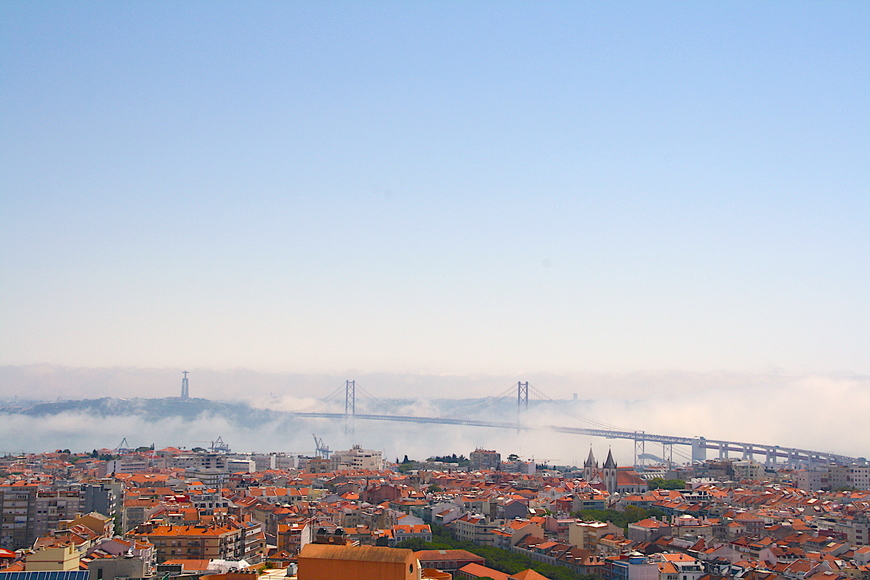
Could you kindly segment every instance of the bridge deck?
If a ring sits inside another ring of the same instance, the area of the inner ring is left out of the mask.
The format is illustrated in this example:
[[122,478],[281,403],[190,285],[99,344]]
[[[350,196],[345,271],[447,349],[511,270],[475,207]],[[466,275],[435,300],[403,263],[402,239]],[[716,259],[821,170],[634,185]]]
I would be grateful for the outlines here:
[[644,432],[573,427],[553,425],[542,427],[524,426],[516,422],[492,421],[438,417],[427,417],[373,414],[360,414],[296,412],[291,415],[301,417],[340,419],[351,418],[365,420],[472,426],[492,428],[529,430],[542,428],[561,433],[616,439],[660,443],[667,445],[685,445],[695,449],[715,450],[721,453],[736,452],[749,456],[762,455],[767,459],[785,459],[789,461],[807,461],[848,463],[865,463],[864,459],[826,452],[776,446],[772,445],[709,439],[701,437],[684,437],[653,434]]

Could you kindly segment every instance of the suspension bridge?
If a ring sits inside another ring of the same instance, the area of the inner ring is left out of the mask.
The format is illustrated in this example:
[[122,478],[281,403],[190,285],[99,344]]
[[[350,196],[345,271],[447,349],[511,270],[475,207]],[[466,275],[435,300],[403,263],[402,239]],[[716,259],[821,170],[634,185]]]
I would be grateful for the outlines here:
[[[536,429],[544,429],[559,433],[601,438],[629,440],[634,443],[635,464],[654,455],[648,452],[647,446],[661,445],[661,462],[669,464],[673,463],[675,454],[690,462],[702,462],[708,459],[708,452],[721,459],[734,458],[759,460],[767,465],[811,466],[832,463],[843,464],[866,463],[866,459],[828,452],[739,441],[711,439],[701,436],[692,437],[664,435],[620,428],[572,413],[564,401],[554,400],[526,382],[519,382],[498,395],[481,399],[469,399],[469,404],[459,409],[451,408],[451,416],[424,416],[399,414],[395,412],[397,404],[381,400],[367,392],[353,380],[347,382],[306,409],[290,412],[293,416],[303,418],[324,418],[344,421],[346,431],[351,431],[356,420],[436,424],[516,430],[520,432]],[[484,417],[498,415],[502,420],[492,420]],[[503,419],[515,415],[514,421]],[[547,422],[546,418],[561,418]]]

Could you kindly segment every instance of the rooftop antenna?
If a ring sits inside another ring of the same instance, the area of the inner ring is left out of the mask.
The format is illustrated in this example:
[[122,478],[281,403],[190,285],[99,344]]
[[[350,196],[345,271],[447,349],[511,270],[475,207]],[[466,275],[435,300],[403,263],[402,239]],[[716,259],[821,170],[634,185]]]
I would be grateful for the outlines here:
[[188,371],[184,370],[183,373],[183,378],[181,388],[181,399],[185,400],[189,399],[189,387],[187,375],[188,375]]

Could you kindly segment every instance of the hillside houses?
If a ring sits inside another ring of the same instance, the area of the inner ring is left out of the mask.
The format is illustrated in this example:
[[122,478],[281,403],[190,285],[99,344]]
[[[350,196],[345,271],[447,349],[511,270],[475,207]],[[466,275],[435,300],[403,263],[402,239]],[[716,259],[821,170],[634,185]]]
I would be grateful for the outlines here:
[[[393,547],[407,541],[420,545],[433,540],[435,525],[447,529],[456,539],[511,551],[530,560],[563,567],[579,574],[593,574],[605,580],[716,580],[721,576],[753,580],[827,580],[870,579],[870,491],[810,491],[796,486],[794,472],[768,481],[751,480],[723,482],[702,479],[676,490],[649,489],[633,470],[616,466],[611,454],[600,469],[591,454],[586,466],[575,474],[508,472],[491,469],[400,472],[388,466],[327,470],[319,463],[315,472],[270,459],[264,471],[203,472],[236,465],[231,461],[194,461],[189,452],[169,448],[114,462],[109,473],[92,454],[38,454],[6,459],[8,477],[0,482],[0,547],[18,551],[8,563],[8,570],[47,565],[55,551],[63,555],[59,566],[82,569],[94,562],[132,555],[149,571],[169,561],[217,560],[285,566],[320,537],[338,537],[351,546]],[[640,516],[623,528],[613,523],[578,518],[579,511],[607,509]],[[175,453],[186,456],[183,461],[173,461]],[[483,565],[473,559],[456,563]],[[106,513],[90,510],[97,503]]]

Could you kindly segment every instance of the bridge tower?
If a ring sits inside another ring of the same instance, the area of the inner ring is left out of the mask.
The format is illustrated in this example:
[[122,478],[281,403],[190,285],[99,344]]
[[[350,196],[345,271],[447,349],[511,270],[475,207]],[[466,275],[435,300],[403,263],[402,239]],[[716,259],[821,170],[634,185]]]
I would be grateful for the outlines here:
[[181,388],[181,399],[189,399],[189,387],[187,375],[188,375],[188,371],[183,371],[183,376]]
[[643,431],[634,431],[634,464],[637,468],[639,461],[643,461],[643,457],[645,454],[645,439]]
[[673,443],[668,443],[662,442],[662,459],[667,469],[670,470],[672,466],[673,462]]
[[347,380],[345,387],[345,433],[350,434],[354,433],[355,427],[354,421],[355,411],[355,380]]
[[524,382],[518,382],[517,387],[517,432],[519,433],[521,429],[521,415],[528,410],[528,392],[529,386],[528,381]]
[[706,459],[706,439],[703,437],[695,437],[692,441],[692,449],[691,453],[692,457],[692,462],[698,462],[703,463]]
[[523,412],[528,410],[528,390],[529,386],[528,382],[518,382],[517,389],[517,394],[518,412]]

